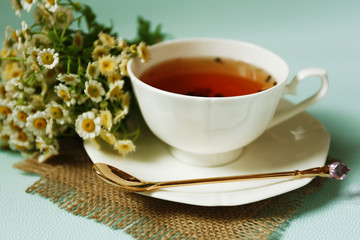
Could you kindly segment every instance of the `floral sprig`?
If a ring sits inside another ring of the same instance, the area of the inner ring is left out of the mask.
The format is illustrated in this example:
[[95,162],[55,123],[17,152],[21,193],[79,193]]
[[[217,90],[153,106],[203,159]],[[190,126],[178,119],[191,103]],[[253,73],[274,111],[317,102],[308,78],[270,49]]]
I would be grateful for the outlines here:
[[[138,56],[145,62],[149,57],[146,43],[138,38],[131,43],[123,38],[118,38],[112,33],[112,29],[95,22],[95,15],[88,6],[75,3],[70,0],[63,1],[59,0],[11,0],[17,15],[21,16],[22,10],[29,11],[33,9],[35,23],[30,27],[23,21],[21,30],[16,30],[10,27],[6,28],[4,45],[1,52],[0,115],[0,145],[4,148],[9,148],[38,157],[38,161],[44,161],[54,155],[58,154],[59,148],[58,137],[66,135],[77,135],[84,139],[89,139],[95,144],[101,139],[111,145],[122,155],[135,151],[134,142],[139,135],[140,131],[129,117],[130,106],[132,94],[126,69],[127,62],[133,57]],[[141,33],[152,41],[161,41],[164,36],[157,28],[154,34],[150,33],[147,22],[139,17],[140,26]],[[87,31],[71,28],[77,22],[79,27],[83,19],[87,25]]]

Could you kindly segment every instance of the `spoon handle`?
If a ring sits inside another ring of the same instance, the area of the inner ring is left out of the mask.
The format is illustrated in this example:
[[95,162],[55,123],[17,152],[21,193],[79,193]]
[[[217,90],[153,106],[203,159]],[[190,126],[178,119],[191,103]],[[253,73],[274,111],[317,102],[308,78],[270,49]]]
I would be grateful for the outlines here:
[[284,178],[296,178],[321,177],[332,178],[337,180],[341,180],[345,178],[350,170],[346,165],[340,162],[334,162],[334,163],[320,167],[310,168],[302,171],[298,170],[279,172],[243,175],[208,178],[193,179],[157,182],[150,182],[139,179],[115,167],[102,163],[95,163],[93,166],[94,171],[104,180],[110,183],[124,188],[131,191],[149,191],[163,188],[198,185],[201,184],[222,183],[252,180],[254,180]]
[[223,183],[244,181],[255,180],[275,179],[280,178],[299,178],[318,177],[316,176],[323,177],[329,177],[330,175],[328,166],[324,166],[322,167],[318,167],[304,170],[300,171],[298,170],[281,172],[269,173],[254,174],[233,176],[208,178],[194,179],[158,182],[151,186],[149,186],[149,190],[172,187],[188,186],[195,185],[215,183]]

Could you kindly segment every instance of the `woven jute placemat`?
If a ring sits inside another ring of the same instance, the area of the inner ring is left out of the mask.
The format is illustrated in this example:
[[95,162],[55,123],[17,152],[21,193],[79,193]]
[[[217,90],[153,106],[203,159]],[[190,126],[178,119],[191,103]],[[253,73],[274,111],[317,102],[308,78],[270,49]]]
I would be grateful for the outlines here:
[[125,229],[127,233],[138,239],[202,239],[206,240],[217,239],[266,239],[270,236],[274,237],[290,218],[302,205],[307,196],[321,186],[321,179],[315,179],[309,184],[297,190],[269,199],[245,205],[228,207],[204,207],[189,205],[156,199],[125,191],[104,182],[93,173],[91,161],[84,150],[81,141],[74,139],[65,139],[66,144],[62,144],[62,154],[45,163],[40,163],[33,159],[27,159],[14,165],[16,168],[41,175],[40,179],[27,189],[27,193],[37,193],[49,199],[60,207],[74,214],[92,219],[116,229]]

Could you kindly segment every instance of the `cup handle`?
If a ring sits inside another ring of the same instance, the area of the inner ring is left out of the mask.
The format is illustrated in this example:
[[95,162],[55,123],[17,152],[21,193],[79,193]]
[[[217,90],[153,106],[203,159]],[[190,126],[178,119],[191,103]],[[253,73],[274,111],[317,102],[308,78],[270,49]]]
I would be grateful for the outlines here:
[[328,81],[327,70],[320,68],[308,68],[298,72],[291,82],[285,86],[283,95],[288,94],[296,95],[297,86],[300,82],[306,78],[313,76],[318,76],[321,80],[321,85],[318,91],[311,96],[287,110],[281,111],[276,113],[267,128],[270,128],[292,117],[308,108],[310,106],[317,102],[324,97],[328,89],[328,85],[329,85]]

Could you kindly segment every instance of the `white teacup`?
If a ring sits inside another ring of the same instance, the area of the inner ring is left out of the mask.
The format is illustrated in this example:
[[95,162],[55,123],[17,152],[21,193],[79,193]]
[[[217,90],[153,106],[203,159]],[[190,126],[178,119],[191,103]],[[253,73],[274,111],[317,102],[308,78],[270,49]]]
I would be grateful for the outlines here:
[[[300,71],[290,83],[286,85],[289,73],[289,68],[286,62],[277,55],[268,50],[250,43],[232,40],[204,38],[195,38],[166,41],[149,47],[150,53],[150,59],[147,63],[143,63],[137,58],[131,60],[128,65],[128,70],[134,91],[143,116],[148,126],[155,135],[170,146],[170,151],[174,157],[189,164],[201,166],[214,166],[226,164],[238,158],[243,148],[257,138],[266,130],[296,115],[321,99],[326,94],[328,87],[327,71],[319,68],[311,68]],[[178,94],[161,90],[144,83],[139,78],[144,71],[161,62],[180,57],[212,57],[229,58],[246,62],[263,69],[273,76],[277,80],[277,85],[261,92],[242,96],[217,98],[213,97],[197,97]],[[299,82],[309,76],[318,76],[321,80],[321,86],[315,94],[286,111],[274,114],[280,99],[285,94],[294,93]]]

